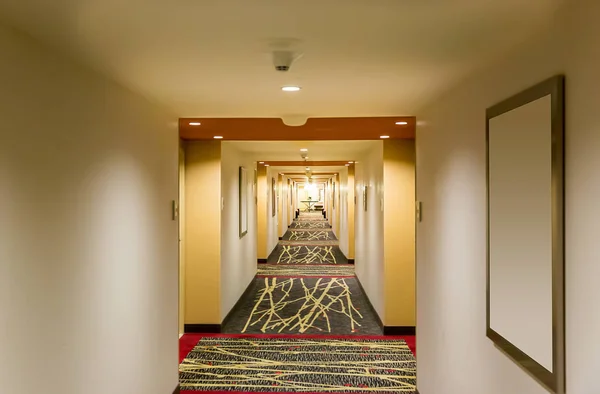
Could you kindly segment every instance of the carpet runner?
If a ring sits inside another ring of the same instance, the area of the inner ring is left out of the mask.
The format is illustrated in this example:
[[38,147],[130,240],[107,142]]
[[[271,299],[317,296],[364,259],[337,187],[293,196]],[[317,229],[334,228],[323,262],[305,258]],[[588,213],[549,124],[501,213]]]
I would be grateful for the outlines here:
[[186,334],[181,338],[180,375],[181,394],[202,392],[221,393],[227,392],[326,393],[415,393],[416,377],[414,337],[384,337],[379,320],[355,276],[354,268],[339,248],[339,242],[325,218],[319,213],[302,213],[294,222],[268,258],[266,264],[258,264],[257,275],[245,296],[238,302],[221,328],[222,334]]
[[358,392],[414,393],[416,381],[415,359],[404,339],[340,339],[253,337],[246,338],[204,337],[194,347],[180,365],[180,383],[182,391],[284,392],[327,392],[331,393]]

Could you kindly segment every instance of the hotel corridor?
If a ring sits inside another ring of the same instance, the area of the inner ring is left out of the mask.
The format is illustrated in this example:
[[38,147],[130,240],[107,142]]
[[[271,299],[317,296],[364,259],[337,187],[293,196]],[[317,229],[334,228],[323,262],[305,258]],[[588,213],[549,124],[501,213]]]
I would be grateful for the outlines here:
[[393,392],[414,393],[416,381],[415,336],[396,337],[383,335],[382,325],[355,275],[354,268],[340,250],[338,240],[321,212],[303,212],[294,221],[264,264],[259,264],[256,277],[245,293],[226,319],[222,327],[223,334],[186,334],[180,340],[180,382],[182,391],[297,392]]

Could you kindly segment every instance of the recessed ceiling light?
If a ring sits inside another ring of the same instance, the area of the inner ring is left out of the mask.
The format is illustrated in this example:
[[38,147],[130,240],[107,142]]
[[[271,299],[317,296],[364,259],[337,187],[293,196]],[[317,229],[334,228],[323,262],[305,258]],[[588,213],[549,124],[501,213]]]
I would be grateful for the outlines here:
[[271,166],[269,164],[265,164],[265,167]]
[[264,164],[264,161],[260,161],[259,164]]
[[223,139],[223,136],[214,136],[214,139]]
[[408,123],[404,121],[399,121],[394,123],[397,125],[407,125]]
[[192,126],[199,126],[202,124],[199,122],[190,122],[189,125]]
[[387,139],[390,137],[386,135],[384,135],[379,137],[382,139]]
[[291,92],[295,92],[300,90],[302,89],[298,86],[284,86],[280,89],[282,89],[282,91]]
[[310,167],[306,167],[306,170],[310,170]]
[[345,166],[349,166],[351,164],[345,164]]
[[355,163],[352,161],[347,162],[350,164]]
[[300,151],[302,152],[306,152],[309,150],[306,148],[301,148]]

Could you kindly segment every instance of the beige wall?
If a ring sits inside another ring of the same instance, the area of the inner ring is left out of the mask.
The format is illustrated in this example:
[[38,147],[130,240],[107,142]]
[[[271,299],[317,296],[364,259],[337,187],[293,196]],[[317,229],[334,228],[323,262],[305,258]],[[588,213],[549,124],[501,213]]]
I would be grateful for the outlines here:
[[278,201],[278,237],[282,237],[284,233],[285,233],[287,229],[287,225],[285,222],[285,217],[284,206],[285,198],[287,195],[286,191],[287,185],[286,183],[284,187],[284,179],[282,175],[277,175],[278,191],[279,196]]
[[185,234],[185,145],[183,141],[180,141],[179,148],[179,194],[178,209],[179,231],[179,333],[181,336],[184,332],[185,320],[185,240],[186,239]]
[[348,193],[347,197],[348,211],[348,251],[347,258],[351,259],[355,259],[355,220],[356,203],[355,195],[356,197],[355,183],[355,165],[351,164],[348,169],[348,179],[346,188]]
[[340,237],[340,220],[341,218],[340,213],[341,209],[340,204],[340,193],[341,185],[339,173],[334,176],[335,188],[333,197],[335,202],[333,210],[334,214],[333,221],[334,221],[333,226],[333,230],[336,235]]
[[[223,141],[221,145],[221,195],[223,199],[223,208],[221,212],[221,242],[220,265],[221,279],[220,294],[220,317],[222,321],[234,306],[256,274],[257,265],[257,254],[256,207],[254,199],[253,187],[255,162],[250,155],[237,149],[229,142]],[[245,167],[247,176],[246,186],[247,194],[248,230],[247,234],[240,238],[239,231],[239,167]]]
[[279,240],[278,231],[279,213],[276,208],[275,216],[272,215],[273,200],[272,197],[273,193],[272,188],[272,180],[275,180],[276,184],[275,197],[275,204],[278,204],[278,200],[277,195],[280,191],[277,181],[278,173],[269,167],[267,170],[267,199],[266,232],[266,255],[268,256],[276,246]]
[[[418,224],[417,267],[418,384],[421,394],[448,394],[471,393],[503,394],[510,393],[548,394],[543,388],[495,347],[485,334],[486,308],[486,193],[485,110],[492,105],[557,73],[566,74],[566,196],[566,326],[567,394],[596,394],[599,388],[600,354],[594,345],[600,328],[600,288],[597,283],[600,276],[598,229],[600,218],[600,178],[597,173],[600,168],[600,89],[598,75],[600,68],[600,50],[596,38],[600,36],[600,1],[574,1],[565,3],[549,31],[534,38],[508,56],[465,80],[418,112],[419,124],[417,134],[417,193],[423,209],[423,221]],[[444,358],[439,355],[461,355]]]
[[[385,304],[384,259],[383,255],[384,245],[384,228],[383,213],[381,204],[383,185],[383,144],[381,141],[364,154],[356,163],[355,192],[358,196],[355,214],[355,265],[356,273],[377,313],[385,321]],[[366,184],[369,188],[367,202],[367,212],[363,207],[363,188]]]
[[185,247],[186,277],[185,324],[221,324],[220,306],[221,302],[220,292],[221,225],[221,188],[216,185],[221,185],[221,141],[196,141],[186,143],[185,158],[185,195],[186,205],[185,232],[186,236]]
[[257,190],[257,253],[258,259],[265,259],[268,257],[267,248],[267,225],[268,203],[268,195],[267,174],[267,167],[260,165],[257,168],[258,173]]
[[0,393],[41,392],[46,394],[171,393],[177,385],[178,223],[171,217],[171,202],[178,199],[178,137],[176,116],[80,65],[40,45],[27,36],[0,25],[0,87]]
[[415,326],[415,175],[415,140],[387,140],[383,142],[384,212],[384,258],[385,280],[385,316],[384,321],[386,326]]

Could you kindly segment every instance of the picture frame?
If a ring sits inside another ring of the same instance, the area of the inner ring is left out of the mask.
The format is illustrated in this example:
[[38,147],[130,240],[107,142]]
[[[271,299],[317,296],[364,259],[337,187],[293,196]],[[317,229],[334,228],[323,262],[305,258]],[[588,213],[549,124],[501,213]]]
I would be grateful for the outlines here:
[[363,210],[366,211],[368,210],[368,186],[366,185],[364,186],[363,187]]
[[276,216],[277,210],[277,195],[276,180],[273,176],[273,178],[271,178],[271,197],[272,213],[272,217]]
[[239,237],[241,238],[245,236],[248,232],[248,187],[247,172],[244,167],[240,166],[239,169],[239,229]]
[[335,205],[336,199],[336,184],[335,179],[332,183],[332,209],[335,210],[336,208],[336,203]]
[[486,268],[486,335],[500,350],[551,392],[561,394],[565,393],[565,307],[564,260],[564,76],[558,74],[487,109],[486,120],[487,249]]

